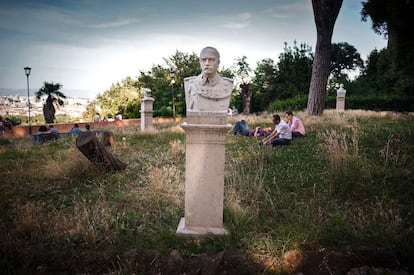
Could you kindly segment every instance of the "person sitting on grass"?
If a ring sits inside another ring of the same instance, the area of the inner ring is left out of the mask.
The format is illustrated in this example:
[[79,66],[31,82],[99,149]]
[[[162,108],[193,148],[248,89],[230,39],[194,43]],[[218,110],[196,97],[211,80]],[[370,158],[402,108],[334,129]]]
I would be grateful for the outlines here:
[[54,134],[59,134],[59,130],[57,128],[56,129],[52,123],[51,125],[50,123],[48,132]]
[[34,136],[34,140],[35,144],[39,144],[44,142],[44,138],[41,136],[47,134],[48,132],[48,130],[46,126],[45,125],[41,125],[38,130],[35,134]]
[[259,144],[270,145],[274,146],[279,145],[290,145],[291,143],[292,135],[291,130],[287,123],[283,120],[281,120],[280,116],[276,114],[272,117],[273,124],[274,122],[275,127],[274,131],[269,135],[259,142]]
[[306,133],[305,130],[305,128],[301,120],[295,116],[294,116],[292,111],[289,111],[285,113],[285,116],[288,122],[288,126],[289,126],[292,132],[292,137],[304,137]]
[[56,140],[60,138],[60,134],[59,130],[55,127],[53,126],[55,125],[51,124],[50,123],[48,131],[49,135],[47,138],[51,140]]
[[82,129],[80,129],[78,124],[76,123],[75,123],[73,128],[72,128],[70,132],[73,134],[77,134],[83,132]]

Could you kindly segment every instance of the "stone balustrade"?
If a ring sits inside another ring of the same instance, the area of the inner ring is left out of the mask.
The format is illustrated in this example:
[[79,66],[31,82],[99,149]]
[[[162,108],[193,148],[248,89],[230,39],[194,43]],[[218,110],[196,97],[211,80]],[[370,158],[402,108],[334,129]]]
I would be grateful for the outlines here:
[[[84,122],[62,123],[53,123],[54,127],[60,131],[58,132],[69,132],[73,127],[74,123],[78,124],[80,128],[84,130],[86,124],[89,124],[92,130],[100,128],[111,127],[119,127],[131,125],[137,125],[139,128],[141,124],[141,119],[123,119],[121,120],[112,121],[92,122]],[[12,127],[11,133],[7,131],[2,135],[0,137],[20,137],[29,136],[29,125],[20,125]],[[174,118],[153,118],[153,123],[157,123],[172,122]],[[32,135],[36,133],[41,125],[40,123],[35,125],[31,125],[31,131]],[[44,125],[49,125],[45,123]]]

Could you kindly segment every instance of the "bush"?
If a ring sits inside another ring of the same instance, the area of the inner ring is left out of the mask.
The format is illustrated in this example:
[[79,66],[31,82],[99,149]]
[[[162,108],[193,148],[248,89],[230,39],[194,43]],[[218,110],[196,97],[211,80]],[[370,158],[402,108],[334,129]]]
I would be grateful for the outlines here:
[[[397,95],[357,95],[353,96],[347,96],[345,100],[345,109],[356,109],[380,111],[385,111],[408,112],[414,111],[414,97],[405,97]],[[278,100],[271,103],[269,108],[269,112],[274,112],[284,110],[288,110],[297,111],[305,109],[307,105],[308,96],[296,96],[292,98],[284,100]],[[328,96],[325,100],[325,108],[330,109],[336,109],[336,96]]]
[[307,105],[308,96],[304,95],[300,95],[284,100],[277,100],[272,102],[269,107],[269,112],[275,112],[283,110],[289,110],[296,111],[306,109]]
[[368,95],[366,96],[351,96],[345,99],[346,108],[351,109],[376,110],[374,111],[390,111],[405,112],[414,111],[414,97],[405,97],[398,95]]
[[13,126],[20,125],[22,121],[20,117],[12,116],[10,117],[9,117],[11,121]]

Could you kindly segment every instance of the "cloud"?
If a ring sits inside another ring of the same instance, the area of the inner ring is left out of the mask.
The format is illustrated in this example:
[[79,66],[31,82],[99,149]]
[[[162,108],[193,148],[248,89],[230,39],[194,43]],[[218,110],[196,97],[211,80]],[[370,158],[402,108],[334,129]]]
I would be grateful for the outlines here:
[[310,1],[306,0],[301,0],[297,1],[293,1],[286,4],[277,4],[265,10],[265,13],[269,14],[271,17],[276,18],[282,19],[287,18],[297,17],[304,13],[308,14],[309,13],[313,14],[312,5],[311,7]]
[[250,13],[246,12],[243,13],[237,14],[232,21],[230,21],[223,23],[222,27],[226,28],[227,29],[244,29],[250,26],[250,20],[252,16]]
[[[210,1],[205,8],[200,8],[196,1],[179,1],[173,4],[152,1],[126,0],[122,1],[102,0],[59,1],[41,0],[0,0],[0,55],[1,65],[0,84],[12,88],[25,87],[26,78],[23,71],[24,66],[31,66],[33,70],[30,79],[31,87],[41,87],[44,80],[60,82],[68,89],[88,89],[96,91],[102,91],[109,88],[111,84],[128,76],[134,76],[141,70],[146,70],[155,64],[163,64],[163,57],[167,58],[174,54],[176,50],[187,53],[198,53],[204,46],[214,46],[221,52],[221,66],[227,67],[231,66],[235,58],[245,55],[253,68],[256,61],[266,58],[276,59],[283,49],[283,42],[291,43],[295,40],[315,45],[316,35],[311,0],[216,1]],[[345,1],[335,28],[333,41],[348,41],[359,50],[365,45],[362,55],[374,47],[386,44],[370,30],[369,24],[361,25],[359,12],[352,1]],[[215,12],[206,12],[207,7],[213,8]]]
[[140,22],[142,20],[134,19],[121,19],[119,20],[114,21],[110,22],[106,22],[97,24],[92,24],[88,25],[89,27],[94,28],[114,28],[121,27],[136,23]]

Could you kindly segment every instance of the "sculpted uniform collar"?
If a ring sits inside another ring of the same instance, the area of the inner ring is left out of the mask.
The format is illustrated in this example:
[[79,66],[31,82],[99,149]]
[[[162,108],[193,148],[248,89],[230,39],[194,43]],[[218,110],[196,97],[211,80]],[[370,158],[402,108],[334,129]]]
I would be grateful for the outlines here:
[[213,76],[208,78],[206,75],[202,75],[201,78],[201,85],[204,86],[208,85],[209,86],[214,86],[218,83],[219,79],[218,75],[216,74]]

